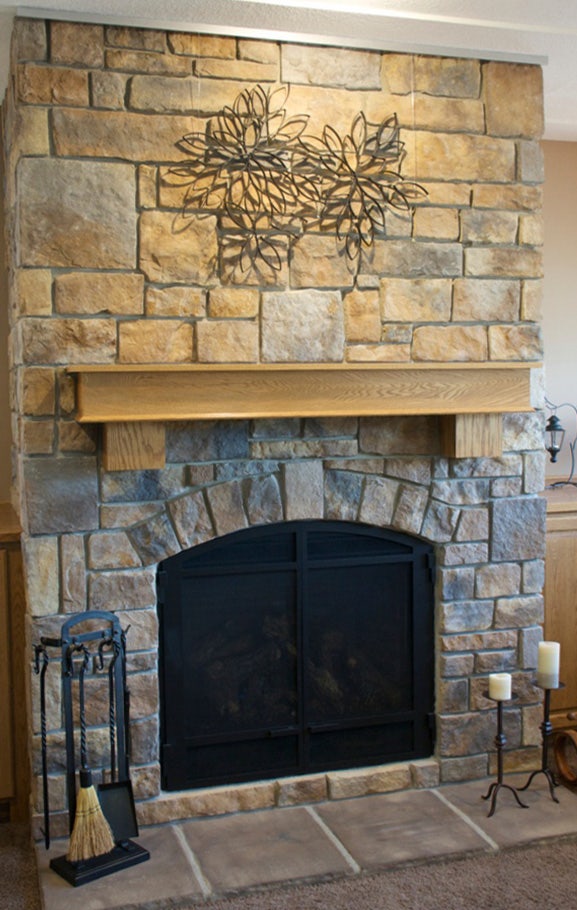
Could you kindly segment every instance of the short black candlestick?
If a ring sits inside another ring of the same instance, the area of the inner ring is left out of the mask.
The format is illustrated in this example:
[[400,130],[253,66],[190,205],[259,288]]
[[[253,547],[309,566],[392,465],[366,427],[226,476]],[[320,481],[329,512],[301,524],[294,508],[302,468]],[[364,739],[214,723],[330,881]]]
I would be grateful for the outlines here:
[[542,774],[546,777],[549,787],[550,797],[559,804],[559,800],[555,794],[554,789],[557,785],[555,778],[548,766],[548,753],[549,737],[553,730],[553,726],[550,720],[550,710],[551,688],[544,688],[544,707],[543,720],[540,726],[542,737],[542,754],[541,767],[531,773],[526,784],[518,789],[521,791],[528,789],[536,775]]
[[490,810],[487,817],[491,817],[495,813],[497,795],[500,789],[506,789],[512,792],[519,806],[523,808],[528,808],[528,806],[522,803],[518,795],[516,788],[503,782],[503,751],[506,744],[506,738],[503,732],[503,704],[502,700],[497,700],[497,734],[495,738],[495,744],[497,751],[497,780],[491,784],[487,793],[481,798],[486,799],[491,798]]

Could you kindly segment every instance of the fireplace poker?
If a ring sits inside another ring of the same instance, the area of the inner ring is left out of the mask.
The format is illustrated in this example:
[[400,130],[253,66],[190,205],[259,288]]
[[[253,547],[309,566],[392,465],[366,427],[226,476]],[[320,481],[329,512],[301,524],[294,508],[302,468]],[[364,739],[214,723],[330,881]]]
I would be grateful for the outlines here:
[[[35,653],[34,672],[40,676],[40,702],[41,736],[42,778],[43,793],[44,839],[46,850],[50,845],[50,822],[47,761],[47,733],[46,710],[46,689],[45,676],[49,661],[49,655],[44,644],[35,645]],[[42,658],[42,667],[39,666]]]

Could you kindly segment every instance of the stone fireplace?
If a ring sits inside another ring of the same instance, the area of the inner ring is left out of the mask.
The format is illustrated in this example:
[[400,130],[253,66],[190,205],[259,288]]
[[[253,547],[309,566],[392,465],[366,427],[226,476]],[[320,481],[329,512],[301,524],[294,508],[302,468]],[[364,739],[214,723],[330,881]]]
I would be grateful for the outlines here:
[[[505,711],[508,768],[533,767],[538,759],[540,700],[532,681],[543,616],[544,458],[539,408],[541,261],[542,104],[541,71],[536,66],[305,46],[235,38],[19,19],[14,36],[12,85],[3,112],[7,184],[15,500],[23,524],[30,639],[56,634],[66,614],[93,609],[115,610],[128,631],[129,677],[132,700],[132,776],[142,823],[342,795],[485,776],[491,768],[495,718],[485,694],[492,670],[512,671],[517,701]],[[432,545],[435,553],[435,752],[424,761],[296,778],[170,794],[160,789],[157,564],[191,547],[247,528],[301,520],[346,521],[409,534]],[[427,191],[408,212],[392,214],[353,267],[326,229],[304,232],[286,240],[279,269],[233,270],[220,245],[222,221],[198,211],[182,222],[183,189],[169,179],[182,157],[175,143],[203,126],[249,85],[290,85],[286,116],[304,115],[346,136],[359,110],[373,124],[396,112],[406,153],[402,172]],[[401,406],[348,413],[336,410],[330,389],[313,412],[273,404],[266,415],[197,416],[190,405],[164,420],[155,403],[147,419],[126,417],[131,400],[147,405],[150,374],[204,369],[207,380],[227,364],[231,391],[249,368],[295,364],[304,370],[329,365],[357,376],[386,370],[408,380]],[[452,369],[477,369],[478,400],[498,367],[535,373],[534,400],[493,409],[478,403],[482,429],[464,450],[446,441],[462,421],[458,407],[449,407]],[[56,824],[66,830],[61,711],[57,683],[49,700],[50,789]],[[83,381],[94,368],[127,400],[113,416],[83,409]],[[437,393],[434,406],[414,406],[415,381],[439,364],[449,377],[448,394]],[[31,738],[34,768],[38,773],[38,698],[32,678]],[[137,369],[141,386],[126,393],[126,375]]]

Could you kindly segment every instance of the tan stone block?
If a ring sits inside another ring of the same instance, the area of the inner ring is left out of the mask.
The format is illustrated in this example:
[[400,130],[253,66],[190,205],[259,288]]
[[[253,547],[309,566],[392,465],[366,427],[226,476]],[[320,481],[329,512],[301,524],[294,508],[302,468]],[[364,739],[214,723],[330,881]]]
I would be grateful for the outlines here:
[[417,182],[435,179],[452,181],[457,180],[486,182],[498,180],[511,183],[515,178],[516,153],[514,141],[486,136],[456,133],[452,134],[416,131],[413,142],[407,144],[407,158],[404,164],[404,173],[414,175]]
[[62,606],[65,613],[74,612],[81,612],[87,609],[86,559],[83,536],[64,534],[60,539]]
[[131,322],[124,322],[119,325],[119,361],[123,363],[168,363],[191,362],[193,346],[193,328],[190,324],[174,321],[150,319]]
[[92,104],[93,108],[100,108],[114,110],[123,110],[125,106],[125,99],[128,80],[127,76],[121,73],[106,71],[99,72],[97,71],[91,74]]
[[443,96],[451,98],[477,98],[480,92],[481,82],[481,67],[479,61],[474,59],[455,58],[420,55],[414,55],[414,91],[434,95]]
[[16,17],[14,21],[12,38],[15,60],[28,60],[43,61],[47,59],[48,40],[47,35],[47,22],[41,19],[23,18]]
[[156,29],[140,28],[117,26],[111,26],[106,28],[106,43],[111,46],[153,51],[164,53],[167,48],[166,32]]
[[519,318],[520,296],[520,286],[518,281],[473,279],[458,279],[454,281],[453,302],[453,312],[452,317],[454,321],[472,322],[515,321]]
[[377,291],[364,291],[355,290],[346,295],[344,300],[345,333],[347,343],[354,342],[379,342],[381,335],[381,326],[379,296]]
[[519,183],[511,186],[483,184],[473,187],[473,205],[478,208],[505,209],[528,212],[536,211],[541,208],[543,192],[540,186],[527,186]]
[[136,250],[135,175],[132,166],[117,163],[34,158],[21,161],[20,180],[20,222],[21,264],[36,266],[127,269],[134,268]]
[[145,297],[145,310],[147,316],[163,316],[203,318],[206,314],[206,293],[203,289],[189,287],[185,285],[174,285],[165,287],[147,287]]
[[354,119],[360,111],[365,110],[366,116],[371,122],[375,120],[380,123],[384,117],[394,113],[394,107],[383,109],[383,100],[380,93],[375,93],[375,105],[379,112],[376,118],[372,116],[373,112],[370,108],[370,93],[349,91],[345,88],[301,85],[293,83],[285,105],[287,116],[305,115],[310,119],[305,132],[320,133],[328,119],[326,112],[330,112],[330,124],[337,133],[344,136],[349,133]]
[[354,283],[354,268],[352,262],[342,252],[341,245],[335,236],[308,235],[301,238],[294,246],[292,260],[290,266],[291,284],[293,288],[304,288],[313,287],[317,288],[352,287]]
[[416,243],[411,240],[376,240],[370,254],[370,266],[377,274],[406,279],[411,278],[425,278],[460,277],[462,273],[463,248],[461,244],[446,242],[437,243],[424,241]]
[[518,142],[518,179],[525,183],[533,183],[542,184],[545,179],[545,169],[543,149],[540,142],[536,140],[527,140]]
[[392,363],[409,362],[411,352],[410,347],[410,343],[404,344],[360,344],[347,346],[345,353],[346,361],[351,363],[358,362]]
[[50,320],[39,318],[30,318],[25,320],[22,326],[22,336],[28,362],[41,364],[98,363],[107,363],[114,362],[116,355],[116,325],[109,319],[67,319],[63,318]]
[[58,537],[38,537],[34,538],[24,537],[22,541],[27,591],[27,602],[31,617],[48,616],[59,613],[59,570]]
[[410,763],[411,782],[414,788],[423,788],[427,789],[437,787],[440,782],[440,770],[439,763],[434,759],[425,759]]
[[177,76],[184,76],[191,73],[191,63],[186,58],[164,53],[140,50],[108,49],[105,53],[105,64],[108,69],[129,72],[153,74],[171,74]]
[[220,288],[214,288],[209,291],[208,315],[213,318],[251,318],[258,317],[260,297],[258,290],[247,288],[240,289]]
[[487,127],[489,133],[502,136],[525,136],[531,138],[541,138],[544,126],[543,95],[543,79],[541,67],[529,64],[503,63],[494,61],[483,64],[483,97],[485,102]]
[[330,799],[343,799],[393,791],[407,789],[411,786],[411,780],[410,765],[402,763],[391,763],[390,765],[346,771],[331,772],[327,776],[329,795]]
[[488,538],[489,526],[488,511],[486,507],[461,510],[461,515],[458,527],[455,536],[455,540],[462,541],[484,540]]
[[412,356],[415,361],[451,362],[456,361],[487,361],[487,330],[481,326],[462,327],[458,326],[422,326],[416,328],[413,335]]
[[262,296],[261,328],[262,332],[262,358],[264,362],[311,362],[342,361],[344,348],[344,321],[341,295],[336,291],[301,290],[282,292],[265,292]]
[[197,339],[198,361],[202,363],[226,363],[237,362],[254,363],[258,361],[259,335],[258,323],[237,320],[200,321],[197,326]]
[[139,274],[72,272],[56,276],[54,283],[55,312],[66,314],[88,314],[137,315],[143,313],[144,278]]
[[263,63],[274,64],[279,63],[280,55],[280,50],[277,43],[264,40],[255,40],[238,38],[238,57],[242,60],[251,60]]
[[433,452],[439,451],[438,421],[431,417],[402,417],[370,418],[361,419],[360,426],[360,443],[361,451],[365,454],[404,455],[429,455]]
[[207,57],[229,59],[236,59],[236,38],[213,35],[205,35],[198,33],[189,33],[169,32],[168,37],[169,46],[173,53],[197,57]]
[[27,368],[22,371],[22,413],[31,416],[53,416],[55,412],[55,371],[50,368]]
[[462,211],[461,215],[462,237],[463,242],[469,244],[514,244],[517,238],[518,220],[516,213],[511,212],[483,211],[477,210]]
[[89,105],[88,75],[84,71],[59,67],[50,67],[33,64],[25,64],[20,66],[17,72],[17,95],[20,102],[29,104],[85,106]]
[[381,281],[380,295],[383,320],[397,322],[429,322],[433,321],[442,322],[448,321],[451,316],[451,302],[452,284],[449,279],[418,279],[386,278]]
[[160,778],[160,767],[158,763],[142,766],[137,766],[131,765],[130,772],[130,777],[133,788],[134,795],[136,800],[151,799],[159,795],[161,783]]
[[425,200],[420,201],[416,200],[416,208],[431,206],[469,207],[471,203],[471,195],[472,189],[470,185],[466,183],[436,182],[429,182],[422,180],[418,182],[426,194]]
[[283,80],[291,84],[328,85],[354,90],[379,89],[381,84],[380,73],[380,54],[376,52],[363,51],[332,47],[323,47],[301,44],[283,44],[281,48],[281,56]]
[[525,321],[541,322],[543,314],[543,280],[534,280],[532,281],[523,281],[521,284],[521,319]]
[[101,506],[100,513],[100,522],[102,528],[111,529],[125,527],[130,527],[133,525],[138,524],[151,518],[159,512],[159,506],[155,503],[140,503],[136,505],[128,503],[123,503],[119,504],[105,504]]
[[324,518],[323,468],[321,463],[314,461],[303,462],[293,461],[294,462],[283,465],[282,472],[284,490],[285,512],[285,520],[292,520],[318,518]]
[[[142,111],[169,112],[193,112],[197,107],[197,100],[200,89],[200,84],[196,78],[182,78],[176,79],[172,76],[160,76],[138,75],[131,78],[127,105],[131,110]],[[175,136],[175,141],[181,137]]]
[[24,454],[29,455],[45,455],[52,454],[54,447],[54,421],[45,419],[37,420],[23,419],[22,424],[22,443]]
[[376,477],[367,479],[360,508],[359,520],[382,527],[390,527],[393,516],[395,503],[400,484],[396,481],[385,478]]
[[411,345],[413,325],[401,323],[397,324],[391,323],[387,323],[382,326],[382,330],[381,339],[383,343],[398,345]]
[[156,208],[158,203],[157,196],[158,170],[155,166],[145,165],[140,165],[137,172],[138,190],[138,197],[140,208]]
[[465,274],[469,276],[490,277],[531,278],[540,278],[543,274],[543,258],[542,251],[516,247],[506,248],[474,247],[465,250]]
[[533,325],[489,326],[489,351],[491,360],[540,360],[543,356],[543,342],[541,330],[539,326]]
[[50,58],[53,63],[95,68],[102,67],[104,60],[104,32],[102,26],[60,21],[51,21],[50,26]]
[[443,209],[435,207],[422,206],[416,208],[414,215],[414,235],[415,239],[455,241],[459,239],[460,228],[458,211],[451,209]]
[[[100,609],[118,612],[119,618],[130,616],[128,620],[132,630],[132,615],[135,623],[140,619],[139,612],[148,613],[148,608],[156,606],[156,585],[154,568],[147,567],[143,569],[93,572],[88,573],[89,589],[89,601],[90,609]],[[148,644],[137,647],[134,641],[137,636],[138,628],[129,640],[129,647],[133,650],[141,650],[152,645]],[[140,630],[151,628],[150,617],[146,616],[140,624]]]
[[50,270],[44,269],[18,269],[15,276],[17,301],[20,315],[25,316],[37,316],[50,315],[52,311],[52,275]]
[[414,100],[414,126],[419,129],[432,130],[443,132],[459,132],[484,133],[484,104],[477,99],[442,98],[416,94]]
[[172,159],[176,162],[182,160],[182,153],[176,149],[176,143],[186,134],[200,128],[199,122],[189,117],[168,116],[120,111],[90,110],[53,110],[53,135],[56,155],[69,156],[111,158],[137,162],[166,161]]
[[116,613],[123,629],[129,628],[127,640],[128,653],[156,649],[158,645],[158,620],[156,606],[156,601],[150,609],[141,609],[129,610],[119,609]]
[[227,482],[209,488],[207,494],[217,534],[222,535],[248,526],[248,521],[245,513],[241,486],[239,482]]
[[38,155],[50,155],[50,131],[48,119],[48,110],[43,108],[25,107],[20,107],[15,111],[13,140],[8,151],[10,159],[14,158],[15,165],[18,158],[26,156]]
[[519,243],[535,246],[542,246],[544,241],[544,232],[543,215],[540,213],[531,215],[521,215],[519,218]]
[[168,508],[179,540],[184,550],[214,538],[214,531],[202,492],[198,492],[190,495],[178,498],[169,503]]
[[402,485],[398,496],[392,524],[394,528],[404,531],[410,534],[419,534],[421,529],[428,501],[428,492],[417,487]]
[[414,59],[412,55],[408,54],[384,53],[381,60],[382,82],[385,91],[392,93],[401,95],[408,94],[414,91]]
[[517,563],[501,563],[478,567],[475,572],[475,596],[479,598],[487,598],[516,595],[520,594],[521,576],[521,566]]
[[90,569],[102,569],[125,568],[140,566],[142,563],[125,531],[104,531],[99,533],[90,535],[88,539],[88,565]]
[[97,452],[98,434],[98,427],[95,425],[89,426],[82,424],[82,425],[73,420],[67,420],[58,422],[58,450],[63,453],[75,453],[93,454]]
[[279,67],[277,63],[264,63],[247,60],[226,60],[210,58],[200,58],[195,63],[195,75],[205,78],[235,79],[239,81],[247,81],[258,83],[275,82],[279,77]]
[[216,231],[217,222],[215,216],[192,218],[187,221],[187,230],[175,231],[174,213],[145,210],[140,217],[140,267],[150,281],[162,283],[181,282],[202,285],[208,284],[213,274],[218,253]]
[[187,818],[214,816],[242,811],[250,811],[271,808],[275,805],[275,782],[269,781],[255,784],[246,784],[231,788],[222,787],[201,789],[187,793],[168,794],[162,793],[157,800],[151,800],[136,804],[139,825],[157,824]]
[[300,805],[304,803],[318,802],[327,799],[328,795],[327,781],[325,775],[306,775],[308,776],[284,778],[278,781],[277,788],[277,805],[281,806]]

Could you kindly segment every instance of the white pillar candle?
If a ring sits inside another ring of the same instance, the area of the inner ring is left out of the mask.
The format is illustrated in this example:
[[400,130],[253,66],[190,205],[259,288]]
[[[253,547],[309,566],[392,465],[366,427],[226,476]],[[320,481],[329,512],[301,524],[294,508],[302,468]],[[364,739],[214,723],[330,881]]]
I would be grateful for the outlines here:
[[489,676],[489,697],[498,701],[511,700],[511,694],[512,678],[510,673],[494,673]]
[[550,689],[559,687],[560,651],[560,643],[551,641],[541,641],[538,646],[537,684],[543,688]]

